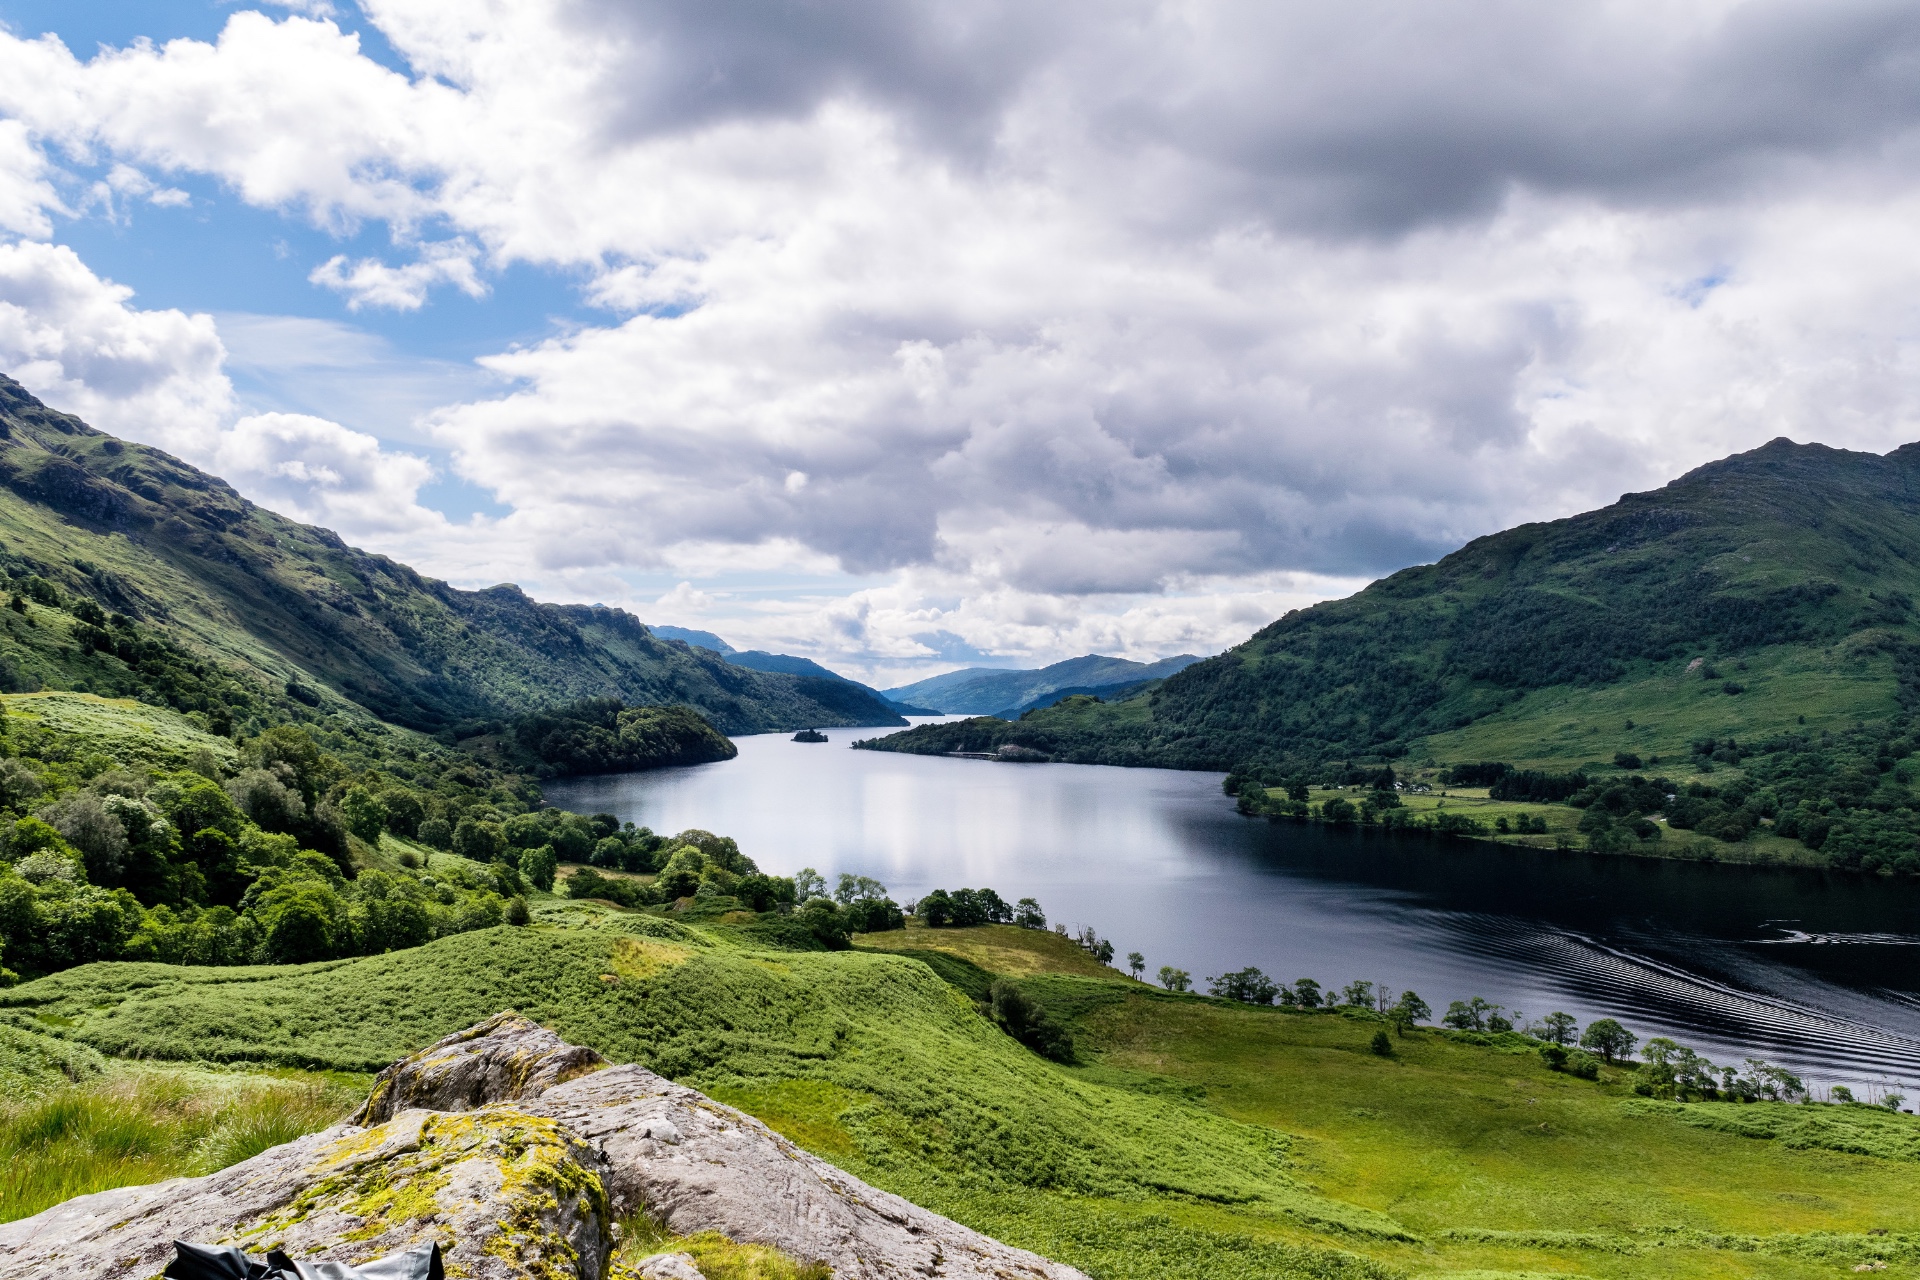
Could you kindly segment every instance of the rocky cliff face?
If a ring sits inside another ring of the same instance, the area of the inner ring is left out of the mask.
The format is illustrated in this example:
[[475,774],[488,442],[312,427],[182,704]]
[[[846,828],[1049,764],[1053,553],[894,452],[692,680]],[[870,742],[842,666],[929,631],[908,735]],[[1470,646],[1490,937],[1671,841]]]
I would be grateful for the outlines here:
[[[481,1280],[606,1280],[627,1268],[614,1262],[616,1221],[644,1211],[677,1235],[716,1231],[736,1241],[768,1245],[854,1280],[941,1276],[962,1280],[1086,1280],[1079,1271],[1005,1245],[853,1178],[782,1139],[757,1120],[636,1066],[615,1066],[510,1012],[456,1034],[388,1068],[354,1121],[273,1149],[214,1175],[86,1195],[0,1229],[0,1279],[147,1280],[166,1266],[175,1238],[242,1245],[255,1254],[277,1246],[298,1260],[363,1261],[437,1239],[450,1274]],[[686,1261],[664,1258],[639,1264],[640,1275],[682,1275]]]

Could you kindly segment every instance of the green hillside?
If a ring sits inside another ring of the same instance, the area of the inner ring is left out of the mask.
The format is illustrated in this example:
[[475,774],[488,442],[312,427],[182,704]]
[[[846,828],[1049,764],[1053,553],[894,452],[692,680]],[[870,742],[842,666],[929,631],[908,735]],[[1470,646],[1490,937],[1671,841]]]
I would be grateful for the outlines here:
[[430,731],[472,725],[583,697],[617,697],[629,704],[689,704],[731,734],[824,725],[902,723],[870,694],[845,682],[748,670],[710,652],[655,638],[631,615],[613,608],[537,603],[512,584],[465,592],[245,501],[228,485],[154,449],[117,440],[43,404],[0,376],[0,568],[20,601],[0,636],[0,690],[73,689],[144,698],[243,725],[289,699]]
[[[1920,1258],[1920,1120],[1872,1107],[1672,1102],[1634,1096],[1635,1073],[1606,1069],[1597,1083],[1550,1071],[1524,1037],[1415,1029],[1374,1051],[1381,1020],[1363,1009],[1291,1011],[1163,992],[1101,969],[1063,937],[1003,926],[880,934],[848,953],[771,951],[739,929],[550,900],[531,926],[466,933],[402,952],[317,965],[224,970],[121,964],[77,968],[0,994],[4,1033],[29,1061],[77,1060],[83,1073],[132,1058],[364,1072],[503,1007],[516,1007],[620,1061],[639,1061],[757,1115],[801,1145],[879,1185],[1104,1279],[1417,1276],[1813,1277],[1885,1260],[1891,1275],[1914,1275]],[[1073,1066],[1045,1061],[999,1030],[969,995],[967,975],[1000,972],[1072,1031],[1079,1048]]]
[[[1698,739],[1751,739],[1891,717],[1916,700],[1913,597],[1920,589],[1920,444],[1880,456],[1781,441],[1700,468],[1654,492],[1631,494],[1602,510],[1480,538],[1435,564],[1405,569],[1348,598],[1289,613],[1234,649],[1185,669],[1127,702],[1032,713],[1000,739],[1037,747],[1063,759],[1210,769],[1252,768],[1277,777],[1339,761],[1502,760],[1525,767],[1569,769],[1625,751],[1682,757]],[[914,749],[904,734],[890,749]]]

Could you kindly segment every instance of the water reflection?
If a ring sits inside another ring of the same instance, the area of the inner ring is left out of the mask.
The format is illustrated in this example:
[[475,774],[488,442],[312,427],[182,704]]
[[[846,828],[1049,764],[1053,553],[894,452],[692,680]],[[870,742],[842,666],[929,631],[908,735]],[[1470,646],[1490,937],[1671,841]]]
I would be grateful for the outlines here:
[[786,874],[805,866],[879,877],[904,901],[937,886],[991,885],[1008,897],[1037,896],[1055,919],[1093,925],[1119,948],[1205,976],[1252,963],[1285,980],[1307,975],[1332,985],[1360,978],[1418,991],[1437,1006],[1476,994],[1535,1015],[1560,1007],[1582,1018],[1617,1015],[1642,1034],[1670,1034],[1725,1062],[1760,1053],[1823,1080],[1920,1079],[1920,900],[1908,885],[1829,873],[1754,870],[1459,845],[1240,819],[1220,792],[1219,775],[1081,766],[1026,766],[848,751],[852,733],[836,730],[829,745],[792,744],[783,734],[741,738],[738,759],[713,765],[551,784],[549,798],[574,809],[609,812],[666,833],[696,825],[733,835],[764,868]]

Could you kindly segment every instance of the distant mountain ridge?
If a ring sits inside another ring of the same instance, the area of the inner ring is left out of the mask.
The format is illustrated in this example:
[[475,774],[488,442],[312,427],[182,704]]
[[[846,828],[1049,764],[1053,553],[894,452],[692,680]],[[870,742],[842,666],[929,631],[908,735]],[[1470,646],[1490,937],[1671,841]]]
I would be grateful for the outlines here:
[[[660,639],[623,609],[538,603],[512,584],[464,592],[394,561],[350,547],[334,533],[285,518],[245,500],[229,485],[157,449],[116,439],[41,403],[13,381],[0,375],[0,567],[19,589],[37,579],[66,597],[98,601],[101,626],[69,637],[12,621],[0,635],[0,686],[73,688],[142,697],[243,721],[260,700],[291,698],[315,707],[348,707],[409,728],[448,731],[590,696],[697,708],[728,734],[812,727],[903,723],[886,705],[846,681],[752,670],[681,642]],[[141,644],[175,655],[164,679]],[[106,629],[105,611],[123,618],[146,639]]]
[[774,654],[760,650],[740,651],[730,649],[725,652],[728,662],[755,670],[843,682],[864,692],[897,714],[904,715],[939,714],[931,709],[908,703],[895,701],[866,685],[843,676],[808,658],[790,655]]
[[661,639],[682,641],[693,647],[705,648],[724,655],[737,652],[732,646],[712,632],[667,625],[647,624],[650,631]]
[[1097,693],[1101,690],[1169,676],[1201,660],[1196,655],[1179,655],[1148,664],[1104,655],[1087,655],[1034,670],[966,668],[882,692],[882,696],[901,702],[931,707],[944,714],[1000,715],[1013,716],[1043,700],[1070,692]]

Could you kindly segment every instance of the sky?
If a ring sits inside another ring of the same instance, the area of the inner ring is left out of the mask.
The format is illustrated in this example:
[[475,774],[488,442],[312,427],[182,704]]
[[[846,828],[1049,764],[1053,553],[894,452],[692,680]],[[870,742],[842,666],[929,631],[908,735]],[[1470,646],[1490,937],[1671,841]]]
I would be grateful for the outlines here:
[[975,0],[299,0],[0,0],[0,368],[53,406],[222,474],[252,499],[466,587],[515,580],[543,600],[602,602],[893,685],[962,665],[1033,666],[1092,651],[1138,658],[1219,651],[1281,614],[1513,524],[1581,512],[1778,436],[1883,452],[1920,435],[1920,8],[1859,0],[1552,5],[1495,0],[1320,4],[1264,0]]

